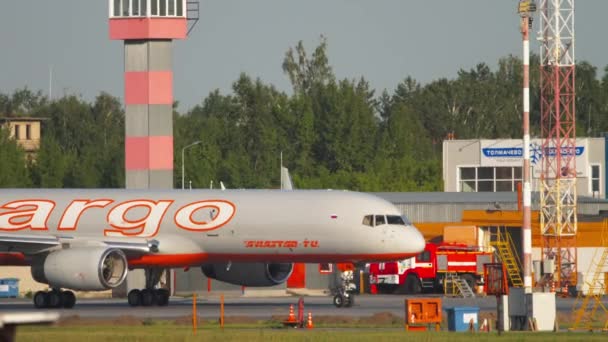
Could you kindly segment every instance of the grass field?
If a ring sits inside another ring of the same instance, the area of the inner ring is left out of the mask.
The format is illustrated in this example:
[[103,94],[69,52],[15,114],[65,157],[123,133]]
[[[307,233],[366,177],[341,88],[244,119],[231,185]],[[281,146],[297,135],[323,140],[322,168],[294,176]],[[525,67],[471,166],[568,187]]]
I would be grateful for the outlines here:
[[190,326],[168,323],[134,326],[110,325],[37,327],[23,327],[18,329],[16,341],[64,342],[75,341],[93,342],[104,341],[247,341],[380,341],[401,341],[405,340],[420,341],[527,341],[604,341],[608,340],[608,333],[524,333],[518,332],[503,334],[499,336],[495,333],[475,333],[423,332],[406,332],[398,328],[383,328],[379,329],[367,328],[317,328],[312,330],[295,329],[243,327],[237,328],[228,325],[223,331],[218,326],[209,326],[198,329],[195,336]]

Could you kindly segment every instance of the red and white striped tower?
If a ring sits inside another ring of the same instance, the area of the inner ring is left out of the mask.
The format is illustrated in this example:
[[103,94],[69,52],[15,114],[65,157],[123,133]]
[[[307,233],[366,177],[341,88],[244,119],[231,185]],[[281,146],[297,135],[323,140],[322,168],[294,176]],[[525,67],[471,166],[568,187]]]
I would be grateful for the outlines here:
[[109,0],[109,27],[110,39],[124,41],[124,82],[125,87],[124,100],[126,108],[125,131],[126,129],[125,147],[126,188],[173,188],[173,148],[172,115],[173,92],[172,51],[172,39],[185,39],[187,35],[187,0]]
[[575,111],[574,0],[542,0],[539,7],[540,15],[541,67],[541,135],[543,139],[542,150],[542,166],[540,195],[541,199],[541,228],[543,259],[552,259],[556,263],[553,278],[559,286],[559,291],[563,291],[567,286],[576,284],[577,266],[576,240],[577,228],[576,158]]
[[532,278],[531,274],[532,262],[531,205],[531,185],[530,152],[530,136],[529,123],[530,101],[529,74],[529,31],[532,21],[531,15],[535,8],[530,8],[530,1],[520,1],[519,11],[521,18],[521,29],[523,41],[523,142],[523,220],[522,225],[523,241],[522,245],[523,249],[523,271],[524,289],[526,293],[532,293]]
[[[126,189],[168,189],[173,188],[173,108],[172,40],[177,39],[185,39],[187,35],[187,0],[109,0],[109,35],[111,40],[124,40],[124,91],[125,113],[125,161]],[[146,268],[145,273],[130,271],[125,286],[114,291],[114,295],[123,296],[130,290],[137,291],[142,288],[151,289],[159,279],[162,270]]]

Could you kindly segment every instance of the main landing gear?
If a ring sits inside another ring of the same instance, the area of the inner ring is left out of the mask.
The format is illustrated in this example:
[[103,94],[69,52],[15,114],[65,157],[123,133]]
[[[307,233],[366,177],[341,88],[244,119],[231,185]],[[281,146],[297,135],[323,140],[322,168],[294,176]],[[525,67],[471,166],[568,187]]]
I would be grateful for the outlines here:
[[154,305],[163,306],[167,306],[169,302],[170,292],[166,289],[157,289],[154,287],[158,284],[163,273],[163,269],[157,268],[151,268],[149,269],[145,269],[146,288],[141,290],[135,289],[129,291],[127,298],[130,306],[150,306]]
[[169,302],[169,291],[165,289],[134,289],[128,292],[128,302],[130,306],[150,306],[154,305],[163,306],[167,306]]
[[76,302],[76,297],[72,291],[63,291],[59,289],[53,289],[50,291],[40,291],[36,292],[33,298],[33,303],[36,308],[66,308],[68,309],[73,308]]

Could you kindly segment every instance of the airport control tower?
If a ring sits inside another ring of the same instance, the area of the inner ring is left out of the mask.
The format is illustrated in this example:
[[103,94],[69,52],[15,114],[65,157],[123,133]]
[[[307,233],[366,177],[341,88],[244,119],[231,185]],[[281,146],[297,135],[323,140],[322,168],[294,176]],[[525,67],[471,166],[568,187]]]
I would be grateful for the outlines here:
[[[173,129],[172,114],[173,96],[172,43],[174,39],[186,39],[188,31],[188,22],[194,20],[193,26],[198,19],[198,1],[190,0],[109,0],[109,35],[111,40],[124,40],[124,92],[125,114],[125,169],[127,189],[173,189]],[[139,288],[153,288],[161,279],[162,269],[146,269],[145,273],[140,271],[129,272],[125,286],[112,292],[116,296],[124,296],[129,290]],[[169,285],[174,282],[170,279],[164,279]]]
[[124,100],[126,108],[125,164],[127,189],[164,188],[173,188],[173,135],[172,114],[173,92],[172,51],[173,39],[186,39],[188,26],[187,13],[187,0],[109,0],[109,30],[110,40],[124,40]]

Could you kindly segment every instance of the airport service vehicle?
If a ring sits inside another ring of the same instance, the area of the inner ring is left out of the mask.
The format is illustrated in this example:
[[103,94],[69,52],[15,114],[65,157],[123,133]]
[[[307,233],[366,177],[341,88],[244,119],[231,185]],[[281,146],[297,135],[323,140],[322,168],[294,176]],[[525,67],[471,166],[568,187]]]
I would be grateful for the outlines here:
[[397,261],[372,263],[369,265],[370,283],[376,285],[379,293],[398,293],[415,294],[424,292],[443,292],[445,281],[448,275],[457,276],[466,281],[470,288],[474,289],[475,285],[483,285],[483,264],[493,262],[493,253],[480,250],[478,246],[469,246],[462,244],[451,244],[443,243],[439,244],[427,243],[423,252],[415,256]]
[[[290,276],[294,262],[327,263],[376,261],[403,259],[417,254],[424,249],[424,239],[417,229],[402,219],[397,208],[389,202],[372,195],[348,191],[308,190],[283,191],[279,190],[184,190],[54,189],[4,189],[0,198],[0,265],[29,265],[35,280],[49,285],[52,291],[35,293],[34,302],[35,307],[72,307],[76,300],[72,290],[99,291],[114,288],[123,283],[129,270],[137,268],[145,269],[146,288],[130,290],[127,301],[133,306],[168,305],[169,291],[155,288],[164,268],[199,267],[207,277],[242,286],[270,286],[282,283]],[[369,213],[379,215],[394,223],[372,228],[362,222]]]

